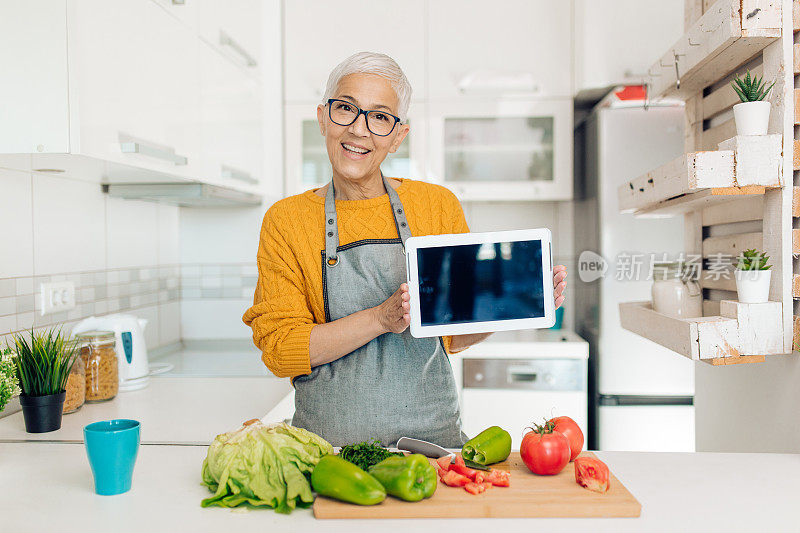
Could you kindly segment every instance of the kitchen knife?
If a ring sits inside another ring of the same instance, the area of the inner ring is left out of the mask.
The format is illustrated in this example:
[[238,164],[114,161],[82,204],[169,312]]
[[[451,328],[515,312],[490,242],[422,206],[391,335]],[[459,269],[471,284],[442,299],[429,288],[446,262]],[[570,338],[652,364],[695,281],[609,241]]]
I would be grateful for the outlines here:
[[[422,454],[428,457],[437,459],[445,456],[450,457],[450,464],[454,462],[456,454],[445,449],[433,443],[423,440],[406,437],[401,437],[398,441],[396,446],[399,450]],[[489,467],[465,460],[465,465],[470,468],[479,470],[488,471]]]

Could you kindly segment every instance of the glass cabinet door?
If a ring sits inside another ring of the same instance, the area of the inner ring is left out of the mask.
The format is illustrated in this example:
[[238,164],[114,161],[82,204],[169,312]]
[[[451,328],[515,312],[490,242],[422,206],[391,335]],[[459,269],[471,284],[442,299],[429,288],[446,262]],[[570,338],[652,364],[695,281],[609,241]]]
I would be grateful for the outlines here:
[[572,101],[567,99],[547,100],[496,100],[430,104],[430,152],[432,161],[432,178],[449,188],[462,200],[478,201],[549,200],[566,200],[572,197]]
[[492,181],[553,181],[553,131],[554,120],[552,116],[537,117],[492,117],[470,118],[444,118],[445,177],[447,181],[465,181],[469,182]]

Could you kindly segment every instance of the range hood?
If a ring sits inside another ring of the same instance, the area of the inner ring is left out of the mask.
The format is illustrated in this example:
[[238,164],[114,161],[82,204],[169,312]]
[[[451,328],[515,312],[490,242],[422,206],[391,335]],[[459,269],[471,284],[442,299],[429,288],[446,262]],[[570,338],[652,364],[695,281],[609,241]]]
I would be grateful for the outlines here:
[[187,207],[219,207],[256,206],[262,203],[262,196],[257,194],[215,185],[196,183],[134,183],[130,184],[103,184],[103,190],[111,196],[126,199],[153,201]]

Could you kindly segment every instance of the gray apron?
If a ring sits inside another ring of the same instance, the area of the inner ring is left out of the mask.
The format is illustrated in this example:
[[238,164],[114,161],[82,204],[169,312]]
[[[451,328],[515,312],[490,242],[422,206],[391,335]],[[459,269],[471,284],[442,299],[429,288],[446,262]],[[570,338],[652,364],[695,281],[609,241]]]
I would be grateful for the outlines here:
[[[402,334],[384,333],[352,352],[330,363],[313,368],[311,374],[295,378],[295,411],[292,424],[318,434],[336,447],[377,438],[384,446],[394,445],[401,436],[427,440],[445,447],[460,448],[467,439],[462,431],[457,393],[450,363],[439,338],[414,338],[407,328]],[[404,242],[411,235],[401,200],[387,180],[383,178],[392,209],[399,237],[388,239],[367,239],[340,246],[333,183],[329,186],[325,201],[326,248],[321,254],[325,316],[327,323],[382,303],[407,281]]]

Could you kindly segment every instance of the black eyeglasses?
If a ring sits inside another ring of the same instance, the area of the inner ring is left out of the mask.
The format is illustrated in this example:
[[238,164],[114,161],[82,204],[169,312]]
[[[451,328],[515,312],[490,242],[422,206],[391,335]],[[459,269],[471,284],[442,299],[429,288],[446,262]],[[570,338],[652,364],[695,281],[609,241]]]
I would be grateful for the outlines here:
[[368,130],[373,134],[379,136],[387,136],[392,132],[397,123],[401,122],[400,118],[384,111],[376,110],[364,111],[354,104],[348,101],[337,99],[330,99],[327,101],[329,109],[329,116],[331,121],[338,125],[344,126],[348,126],[354,123],[362,113],[365,115],[366,123]]

